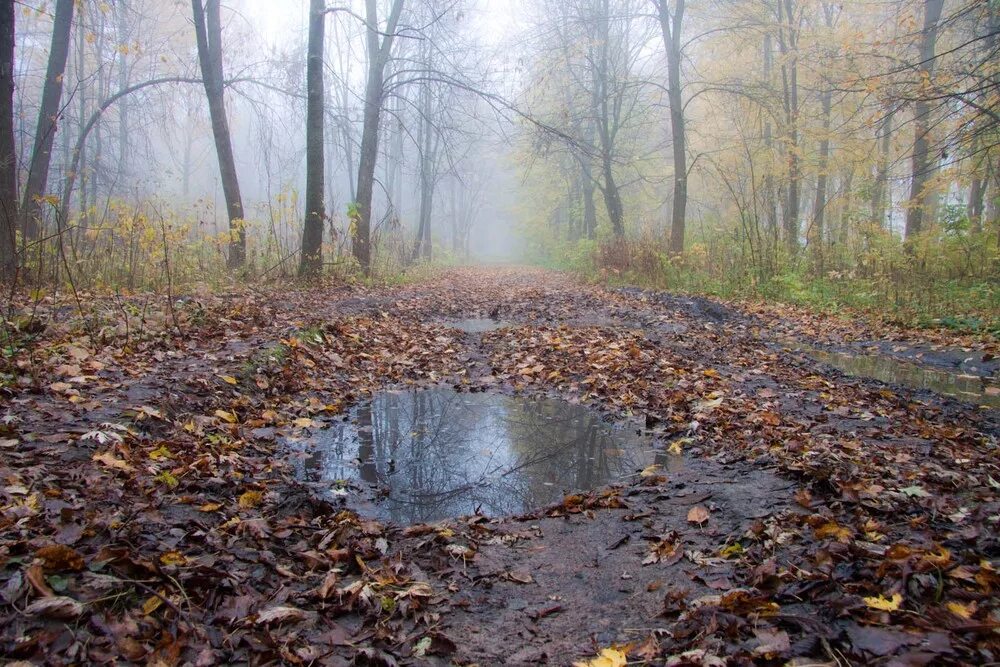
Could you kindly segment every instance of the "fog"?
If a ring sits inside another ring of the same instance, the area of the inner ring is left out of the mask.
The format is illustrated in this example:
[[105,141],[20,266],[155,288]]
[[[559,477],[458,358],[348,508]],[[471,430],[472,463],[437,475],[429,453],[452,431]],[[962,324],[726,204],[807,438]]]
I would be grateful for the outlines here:
[[[800,0],[717,0],[691,3],[663,0],[399,0],[171,2],[136,0],[79,3],[74,14],[63,1],[17,4],[14,67],[14,130],[18,177],[30,209],[20,263],[42,262],[44,248],[30,243],[40,229],[75,230],[73,252],[87,256],[130,242],[123,231],[140,218],[168,220],[181,246],[205,247],[198,265],[230,263],[249,251],[251,268],[289,273],[311,252],[328,267],[357,260],[364,270],[404,268],[419,261],[549,261],[595,251],[593,244],[616,238],[711,254],[731,243],[756,266],[775,266],[807,249],[824,269],[834,254],[867,248],[878,238],[906,240],[963,212],[976,230],[996,216],[996,66],[998,12],[995,3],[925,0],[833,4]],[[40,113],[60,7],[72,14],[57,115]],[[38,161],[38,137],[54,136],[43,191],[29,181]],[[322,50],[319,88],[307,83],[310,49]],[[221,75],[217,97],[229,130],[210,114],[211,81]],[[311,90],[322,103],[322,125],[307,121]],[[311,214],[322,227],[321,245],[307,251]],[[199,48],[196,17],[207,16],[205,49]],[[316,15],[325,34],[321,45],[309,43]],[[323,171],[307,167],[310,146]],[[307,211],[307,182],[318,184],[312,200]],[[36,206],[46,196],[61,207]]]

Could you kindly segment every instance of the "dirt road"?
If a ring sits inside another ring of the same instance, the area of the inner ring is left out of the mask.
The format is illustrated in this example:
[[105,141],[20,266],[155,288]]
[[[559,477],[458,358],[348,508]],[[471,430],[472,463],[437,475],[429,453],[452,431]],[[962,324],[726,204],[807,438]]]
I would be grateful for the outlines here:
[[[188,298],[139,317],[119,304],[95,302],[88,325],[63,317],[56,302],[39,309],[47,329],[18,353],[4,397],[0,443],[0,650],[7,659],[56,664],[127,660],[157,664],[564,664],[591,659],[606,648],[636,664],[981,664],[1000,660],[998,412],[934,394],[846,376],[794,350],[789,340],[830,347],[890,339],[900,349],[934,349],[934,359],[957,359],[989,374],[996,345],[990,341],[852,323],[767,307],[746,309],[697,298],[584,286],[563,275],[525,269],[464,269],[404,288],[305,290]],[[445,386],[468,392],[558,398],[593,407],[609,420],[636,419],[658,448],[682,458],[681,466],[645,468],[612,487],[567,495],[562,502],[516,517],[465,517],[430,525],[392,526],[364,514],[374,494],[357,484],[333,498],[302,473],[285,443],[318,433],[382,388]],[[462,332],[456,320],[499,320],[502,325]]]

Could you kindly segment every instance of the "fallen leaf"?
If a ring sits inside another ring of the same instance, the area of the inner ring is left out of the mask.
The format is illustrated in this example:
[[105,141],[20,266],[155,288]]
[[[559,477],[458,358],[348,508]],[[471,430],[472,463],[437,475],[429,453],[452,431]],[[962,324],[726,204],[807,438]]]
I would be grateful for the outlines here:
[[112,452],[104,452],[93,455],[92,459],[108,467],[125,472],[132,472],[136,469],[125,461],[116,457]]
[[39,616],[61,620],[69,620],[76,619],[84,613],[84,605],[71,598],[63,596],[53,596],[39,599],[30,604],[25,610],[25,614],[32,616]]
[[624,652],[616,648],[604,648],[597,657],[584,661],[578,661],[573,663],[573,667],[625,667],[627,664],[627,657]]
[[257,624],[266,625],[271,623],[298,622],[302,621],[309,617],[309,613],[299,608],[288,606],[274,606],[259,612],[256,619]]
[[80,554],[72,548],[61,544],[57,544],[43,547],[37,550],[35,554],[37,558],[41,559],[43,567],[46,572],[76,571],[81,571],[84,567],[84,560]]
[[243,493],[238,499],[238,503],[241,508],[248,509],[257,507],[263,502],[263,494],[259,491],[250,490]]
[[700,505],[696,505],[689,510],[687,516],[687,521],[699,525],[705,523],[710,517],[709,511]]
[[904,597],[899,593],[895,593],[889,599],[883,596],[865,597],[864,600],[867,606],[873,609],[884,611],[894,611],[898,610]]

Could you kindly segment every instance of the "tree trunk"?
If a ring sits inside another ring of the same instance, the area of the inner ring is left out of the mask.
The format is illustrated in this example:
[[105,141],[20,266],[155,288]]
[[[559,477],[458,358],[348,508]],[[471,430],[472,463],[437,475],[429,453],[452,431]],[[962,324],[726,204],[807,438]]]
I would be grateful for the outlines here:
[[785,62],[781,65],[786,127],[789,140],[787,159],[788,165],[788,187],[786,204],[783,214],[786,246],[789,256],[794,257],[798,254],[801,177],[798,152],[798,130],[797,41],[798,37],[795,17],[794,0],[778,0],[779,34],[779,49]]
[[830,135],[832,100],[832,93],[830,89],[825,89],[821,94],[822,116],[822,134],[820,142],[817,183],[813,211],[813,251],[816,270],[821,276],[825,269],[824,262],[825,225],[827,201],[827,192],[830,146]]
[[618,187],[614,178],[610,154],[605,153],[603,162],[604,184],[602,191],[604,198],[605,204],[612,227],[614,235],[619,238],[624,237],[624,221],[623,208]]
[[[928,186],[933,168],[930,152],[929,140],[931,104],[920,92],[921,96],[914,105],[914,138],[912,158],[911,188],[905,223],[905,239],[908,243],[923,230],[930,194]],[[932,79],[935,68],[935,58],[938,24],[943,8],[944,0],[924,0],[924,22],[921,34],[919,55],[921,87]]]
[[684,248],[687,195],[687,175],[685,122],[680,80],[681,38],[685,0],[675,0],[674,16],[670,16],[668,0],[656,0],[655,4],[658,11],[660,24],[667,56],[668,70],[668,90],[673,148],[674,183],[671,224],[670,253],[681,254]]
[[875,182],[872,192],[872,219],[880,228],[885,225],[887,206],[892,127],[894,111],[890,111],[884,118],[881,129],[881,145]]
[[364,106],[363,127],[357,183],[356,219],[352,242],[354,254],[366,276],[371,271],[371,224],[374,181],[378,150],[380,122],[384,92],[384,70],[389,58],[396,28],[404,0],[394,0],[385,31],[381,40],[378,26],[376,0],[366,0],[368,71]]
[[970,189],[967,213],[968,218],[974,232],[978,233],[983,231],[982,217],[985,197],[984,179],[977,175],[973,177]]
[[583,192],[583,233],[587,239],[592,240],[596,238],[597,217],[594,196],[595,187],[593,178],[592,167],[589,156],[584,156],[581,162],[581,180]]
[[322,274],[322,248],[324,216],[324,99],[325,93],[323,67],[325,9],[325,0],[310,0],[310,9],[307,66],[306,170],[305,215],[299,275],[304,277],[315,278]]
[[14,135],[14,67],[15,21],[14,0],[3,0],[0,4],[0,280],[11,281],[16,277],[18,265],[16,242],[16,234],[18,222],[17,179],[17,151]]
[[41,199],[45,194],[53,144],[58,121],[65,69],[69,48],[75,0],[57,0],[52,39],[35,136],[34,145],[21,208],[23,216],[24,233],[27,240],[38,239],[43,210]]
[[220,0],[207,0],[203,9],[202,0],[192,0],[192,6],[200,67],[208,101],[224,196],[226,202],[230,234],[228,265],[231,270],[244,267],[246,256],[246,240],[243,208],[236,169],[229,126],[225,108],[224,95],[220,8]]
[[[773,146],[773,133],[770,114],[765,110],[765,116],[763,132],[763,141],[769,161],[766,166],[764,178],[764,188],[766,201],[764,203],[768,240],[768,250],[766,254],[768,272],[773,271],[773,262],[777,254],[778,234],[777,199],[778,195],[774,177]],[[763,75],[765,86],[771,87],[773,77],[773,51],[772,36],[766,32],[763,39]]]

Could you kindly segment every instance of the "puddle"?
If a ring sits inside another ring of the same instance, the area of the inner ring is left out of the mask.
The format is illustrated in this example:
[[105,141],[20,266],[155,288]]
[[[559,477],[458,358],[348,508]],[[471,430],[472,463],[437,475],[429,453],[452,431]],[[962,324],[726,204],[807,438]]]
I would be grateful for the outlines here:
[[997,380],[947,371],[900,360],[884,355],[857,355],[840,352],[833,352],[810,347],[795,343],[788,343],[790,348],[836,368],[850,375],[867,377],[912,388],[929,390],[965,401],[1000,409],[1000,384]]
[[333,490],[345,480],[365,482],[376,490],[375,514],[380,518],[403,523],[426,522],[475,513],[498,516],[523,513],[560,500],[566,492],[598,488],[634,474],[655,461],[676,471],[682,458],[652,451],[652,440],[629,428],[612,425],[587,408],[556,400],[537,400],[484,393],[460,393],[444,388],[380,393],[369,403],[353,409],[348,420],[333,424],[303,443],[306,450],[306,475]]
[[452,320],[445,321],[443,325],[468,333],[483,333],[514,325],[510,322],[502,320],[497,320],[482,318],[468,318],[470,319]]

